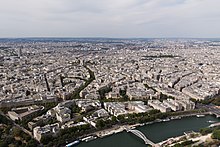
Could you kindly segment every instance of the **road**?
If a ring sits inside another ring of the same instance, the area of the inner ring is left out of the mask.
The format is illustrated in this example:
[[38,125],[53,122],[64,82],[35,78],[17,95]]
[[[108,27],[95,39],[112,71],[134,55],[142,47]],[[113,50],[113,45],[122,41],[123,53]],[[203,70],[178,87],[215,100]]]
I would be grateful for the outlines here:
[[215,117],[220,117],[220,107],[212,104],[207,105],[201,104],[197,104],[198,109],[199,108],[202,108],[215,115],[217,116]]
[[32,132],[29,131],[23,127],[13,121],[5,114],[1,111],[0,110],[0,115],[4,116],[5,117],[11,122],[12,122],[13,125],[19,128],[25,133],[29,135],[34,139],[33,134],[32,136]]

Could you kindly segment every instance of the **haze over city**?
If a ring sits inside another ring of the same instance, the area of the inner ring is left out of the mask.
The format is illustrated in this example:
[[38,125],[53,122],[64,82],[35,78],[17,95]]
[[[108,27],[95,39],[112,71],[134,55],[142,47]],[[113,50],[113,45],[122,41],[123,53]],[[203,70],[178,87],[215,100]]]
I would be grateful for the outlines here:
[[144,147],[148,146],[157,147],[219,147],[220,143],[220,31],[220,0],[214,0],[9,0],[5,1],[0,0],[0,107],[0,147],[83,147]]
[[0,10],[0,17],[1,23],[0,28],[0,38],[11,37],[106,37],[127,38],[138,37],[149,38],[156,37],[160,38],[167,37],[204,38],[218,38],[220,33],[220,17],[219,0],[139,0],[61,0],[0,0],[1,9]]

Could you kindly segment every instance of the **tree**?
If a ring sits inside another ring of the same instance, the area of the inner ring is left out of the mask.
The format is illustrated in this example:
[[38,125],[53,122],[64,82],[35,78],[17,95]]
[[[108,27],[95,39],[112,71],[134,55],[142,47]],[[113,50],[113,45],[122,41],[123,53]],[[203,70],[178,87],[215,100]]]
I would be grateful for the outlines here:
[[105,94],[110,92],[111,90],[112,92],[112,88],[109,86],[105,87],[104,87],[98,90],[99,94],[101,99],[104,99],[105,98]]
[[45,145],[49,143],[53,138],[51,135],[46,135],[48,136],[43,136],[40,141],[42,142],[40,143],[43,143]]
[[[9,120],[4,116],[0,114],[0,123],[6,124],[7,126],[7,124],[11,124],[10,120]],[[7,108],[6,111],[8,111]]]
[[111,119],[113,123],[116,123],[117,121],[117,117],[113,116],[112,115]]
[[22,146],[22,141],[20,140],[16,140],[15,144],[17,145],[15,146],[20,146],[18,147]]
[[22,132],[19,128],[15,127],[13,129],[13,135],[16,136],[21,136]]
[[106,124],[105,123],[102,119],[101,119],[97,121],[96,126],[98,128],[104,128]]
[[202,128],[201,130],[200,128],[200,133],[203,135],[205,135],[212,132],[212,129],[210,128]]
[[212,134],[212,138],[215,139],[216,139],[220,140],[220,130],[214,130]]
[[7,144],[10,144],[14,142],[16,140],[10,136],[11,137],[7,136],[9,137],[5,138],[5,142],[6,140]]
[[216,97],[218,98],[216,98],[211,102],[215,105],[216,105],[220,106],[220,97]]
[[155,109],[152,110],[149,111],[149,113],[148,111],[149,115],[153,115],[159,113],[160,113],[160,111]]
[[32,139],[28,141],[26,147],[34,147],[38,146],[38,142],[36,140]]
[[0,147],[8,147],[7,142],[2,140],[0,140]]
[[32,93],[28,90],[26,90],[26,94],[25,92],[26,96],[28,96]]

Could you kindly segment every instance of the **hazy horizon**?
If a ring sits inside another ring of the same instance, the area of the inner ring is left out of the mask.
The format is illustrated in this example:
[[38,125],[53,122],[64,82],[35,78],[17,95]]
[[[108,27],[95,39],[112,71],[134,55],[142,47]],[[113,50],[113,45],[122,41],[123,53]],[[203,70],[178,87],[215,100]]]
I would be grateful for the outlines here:
[[8,0],[6,1],[0,0],[1,7],[0,14],[1,23],[0,28],[0,38],[64,38],[144,38],[220,38],[220,8],[219,10],[220,1],[216,0],[133,0],[83,0],[79,1],[75,0]]
[[44,36],[42,37],[39,36],[35,37],[0,37],[0,39],[220,39],[220,37],[209,37],[211,38],[203,37],[204,38],[200,37],[201,38],[197,37],[192,38],[194,37],[144,37],[146,38],[142,37],[85,37],[87,36],[83,37],[76,37],[78,36],[74,37],[56,36],[57,37],[49,36],[51,37]]

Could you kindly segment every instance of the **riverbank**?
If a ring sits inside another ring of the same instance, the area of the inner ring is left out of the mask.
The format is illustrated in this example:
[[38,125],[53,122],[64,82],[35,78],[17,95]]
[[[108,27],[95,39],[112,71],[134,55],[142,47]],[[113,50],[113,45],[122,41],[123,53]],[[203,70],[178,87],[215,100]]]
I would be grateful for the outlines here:
[[[126,134],[133,137],[135,136],[130,133],[128,133],[124,130],[132,129],[136,129],[135,128],[145,134],[148,139],[157,144],[163,140],[167,140],[171,139],[176,136],[182,136],[180,135],[184,132],[172,135],[168,135],[167,137],[163,137],[166,136],[163,132],[162,139],[160,140],[156,139],[155,141],[154,137],[158,138],[158,133],[157,135],[152,137],[152,135],[151,135],[153,131],[147,132],[144,131],[143,128],[149,128],[150,131],[152,129],[150,128],[155,126],[159,127],[165,123],[170,123],[176,125],[177,125],[178,130],[180,125],[181,127],[185,124],[181,124],[182,120],[184,121],[187,120],[191,120],[190,116],[193,119],[204,119],[207,115],[211,115],[207,117],[216,118],[208,112],[203,112],[205,111],[198,112],[197,110],[197,112],[189,114],[180,115],[176,115],[168,116],[167,118],[163,119],[157,119],[153,121],[140,124],[140,123],[132,125],[114,125],[113,127],[102,130],[101,130],[84,135],[78,138],[81,142],[80,144],[86,145],[87,144],[91,142],[96,142],[102,140],[108,140],[108,139],[113,137],[114,136],[121,136],[122,134]],[[82,141],[83,138],[87,138],[85,137],[89,137],[93,138],[88,141]],[[173,129],[173,126],[172,126],[168,129],[166,129],[162,128],[162,129],[158,131],[161,132],[161,130],[168,130]],[[207,126],[202,126],[199,128],[196,127],[198,132],[200,128],[206,127]],[[190,126],[188,127],[193,129],[186,130],[189,131],[194,129]],[[185,118],[187,119],[182,119]],[[141,141],[143,144],[142,140]]]
[[[171,146],[178,142],[183,142],[182,140],[185,138],[192,140],[193,142],[197,142],[194,144],[197,145],[201,143],[206,141],[207,139],[211,139],[211,133],[206,135],[202,135],[198,132],[193,132],[191,133],[198,136],[194,138],[192,138],[189,136],[191,135],[184,132],[184,135],[181,135],[176,137],[172,137],[158,143],[157,144],[161,146],[164,146],[171,145]],[[191,117],[195,116],[199,118],[199,117],[203,117],[203,115],[206,116],[204,115],[209,115],[216,116],[212,113],[208,112],[203,112],[205,113],[193,114],[192,114],[180,116],[178,116],[182,118],[187,117]],[[215,123],[213,122],[214,123],[208,126],[209,127],[219,126],[220,124],[220,122]],[[218,118],[217,116],[216,118]]]
[[124,131],[128,129],[133,129],[139,126],[142,126],[142,124],[135,124],[133,125],[118,125],[114,126],[111,128],[106,129],[95,132],[87,135],[88,136],[97,136],[98,138],[102,138],[107,136],[119,133]]
[[[203,113],[198,113],[182,115],[175,116],[169,117],[165,119],[157,119],[153,121],[141,124],[140,123],[132,125],[117,125],[107,129],[98,131],[87,135],[85,136],[97,136],[97,138],[96,139],[105,137],[115,134],[122,132],[125,130],[130,129],[135,129],[135,128],[144,126],[157,123],[165,122],[175,120],[181,119],[185,117],[191,117],[199,115],[210,115],[210,113],[206,112],[201,112]],[[168,138],[167,140],[171,139],[172,138]]]
[[210,133],[206,135],[200,135],[202,134],[195,132],[191,132],[193,133],[186,134],[179,136],[170,138],[164,141],[159,142],[158,145],[161,146],[173,146],[178,143],[180,144],[184,142],[185,141],[190,141],[190,139],[193,143],[193,146],[197,146],[201,144],[202,143],[209,141],[210,143],[213,139],[211,137],[212,133]]
[[[147,125],[139,124],[135,126],[131,125],[130,127],[135,128],[141,132],[150,140],[157,144],[158,143],[168,140],[170,138],[174,138],[182,136],[183,137],[185,131],[188,134],[193,131],[198,133],[200,129],[208,127],[211,123],[216,122],[220,122],[220,119],[217,118],[212,115],[207,115],[203,117],[192,116],[190,117],[183,117],[182,119],[178,119],[167,121],[163,121],[159,123],[154,123]],[[132,147],[136,146],[141,147],[146,147],[146,145],[142,139],[132,133],[128,133],[125,131],[123,131],[119,133],[114,133],[111,135],[100,137],[92,141],[86,142],[82,142],[77,146],[82,147],[112,147],[112,146],[116,147],[120,147],[124,146],[128,147]],[[101,135],[106,135],[109,130],[105,130],[107,131]],[[185,143],[184,138],[183,139],[182,143]],[[194,135],[193,138],[198,136]],[[115,128],[116,132],[117,128]]]

